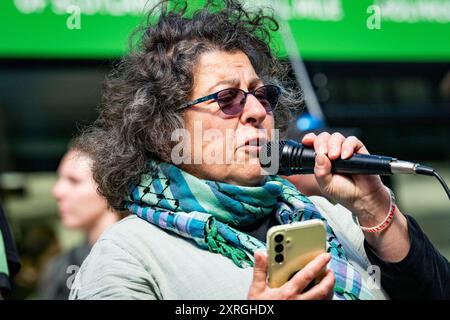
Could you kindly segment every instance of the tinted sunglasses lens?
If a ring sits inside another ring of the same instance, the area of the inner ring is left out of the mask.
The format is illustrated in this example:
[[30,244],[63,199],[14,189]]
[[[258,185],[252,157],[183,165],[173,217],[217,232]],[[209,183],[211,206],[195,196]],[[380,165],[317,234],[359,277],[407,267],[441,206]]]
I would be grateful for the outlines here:
[[255,90],[255,96],[264,107],[267,111],[271,111],[275,109],[279,98],[280,96],[280,89],[276,86],[272,85],[268,85],[262,87]]
[[219,93],[217,97],[217,101],[222,111],[223,112],[228,115],[235,115],[241,112],[243,108],[245,98],[245,94],[241,90],[233,88],[223,90]]

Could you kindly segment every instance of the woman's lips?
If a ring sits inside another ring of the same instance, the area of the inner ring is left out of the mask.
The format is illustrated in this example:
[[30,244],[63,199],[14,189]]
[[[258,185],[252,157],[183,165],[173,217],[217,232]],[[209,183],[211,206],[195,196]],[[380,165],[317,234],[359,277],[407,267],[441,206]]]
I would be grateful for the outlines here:
[[242,145],[241,145],[239,149],[242,149],[246,154],[247,152],[250,156],[257,157],[258,157],[262,147],[261,146],[268,142],[265,138],[254,138],[248,140]]
[[239,148],[243,147],[250,148],[259,148],[259,150],[261,146],[267,143],[267,139],[264,137],[254,137],[256,138],[252,138],[245,141]]
[[259,153],[261,149],[261,146],[249,145],[245,145],[240,148],[240,149],[251,157],[259,157]]

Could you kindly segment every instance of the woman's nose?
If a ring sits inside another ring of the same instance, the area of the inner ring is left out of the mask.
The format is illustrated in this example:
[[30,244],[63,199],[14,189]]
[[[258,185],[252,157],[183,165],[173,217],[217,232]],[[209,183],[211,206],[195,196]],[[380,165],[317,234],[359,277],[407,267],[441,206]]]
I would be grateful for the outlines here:
[[60,200],[63,195],[63,186],[61,182],[61,181],[58,180],[53,187],[52,192],[53,196],[56,200]]
[[257,126],[264,121],[267,115],[266,109],[264,107],[253,94],[248,94],[241,117],[241,121],[245,124],[250,123],[255,126]]

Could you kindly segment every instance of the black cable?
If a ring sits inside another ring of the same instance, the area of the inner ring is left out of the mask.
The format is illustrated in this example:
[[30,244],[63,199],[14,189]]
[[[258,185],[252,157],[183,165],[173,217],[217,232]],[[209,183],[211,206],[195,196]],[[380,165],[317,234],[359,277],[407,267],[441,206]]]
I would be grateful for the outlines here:
[[434,176],[436,177],[443,187],[449,198],[450,200],[450,191],[447,185],[442,177],[435,171],[434,172]]
[[450,190],[443,178],[438,174],[436,170],[430,167],[419,165],[415,170],[417,174],[432,176],[436,177],[443,187],[449,199],[450,199]]

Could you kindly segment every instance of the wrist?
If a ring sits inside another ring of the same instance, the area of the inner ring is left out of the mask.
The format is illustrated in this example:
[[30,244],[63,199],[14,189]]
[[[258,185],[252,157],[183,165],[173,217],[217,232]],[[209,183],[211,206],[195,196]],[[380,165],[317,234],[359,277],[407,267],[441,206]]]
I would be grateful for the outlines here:
[[377,190],[377,191],[367,195],[355,201],[350,210],[358,219],[360,225],[364,227],[368,227],[378,225],[384,221],[386,217],[386,214],[390,211],[391,201],[391,197],[389,189],[383,185]]
[[375,254],[383,261],[391,263],[396,263],[403,260],[409,252],[411,243],[408,228],[408,221],[397,207],[394,216],[390,226],[385,232],[375,233],[364,233],[365,238]]

